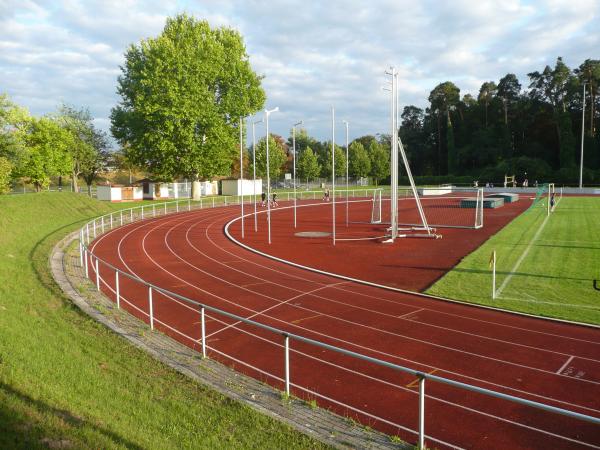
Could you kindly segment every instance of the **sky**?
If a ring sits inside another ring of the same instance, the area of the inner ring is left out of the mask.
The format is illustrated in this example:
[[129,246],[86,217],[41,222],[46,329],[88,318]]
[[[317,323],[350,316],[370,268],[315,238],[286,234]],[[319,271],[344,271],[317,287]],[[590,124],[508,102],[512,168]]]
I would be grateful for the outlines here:
[[208,21],[213,27],[228,26],[242,33],[253,70],[264,76],[263,84],[267,97],[266,108],[279,107],[280,112],[270,115],[270,131],[288,137],[293,123],[303,120],[309,134],[321,140],[331,139],[331,106],[336,110],[336,143],[345,144],[345,130],[342,120],[348,120],[350,140],[363,135],[389,132],[389,93],[382,89],[389,79],[384,72],[393,65],[400,73],[400,108],[410,104],[425,108],[430,91],[440,82],[453,81],[463,94],[470,93],[476,96],[483,81],[497,81],[509,72],[516,74],[525,89],[528,85],[527,73],[554,65],[559,55],[573,69],[588,58],[600,59],[600,0],[497,0],[416,1],[412,0],[244,1],[214,0],[199,1],[71,0],[40,1],[24,0],[0,0],[0,91],[35,115],[51,113],[62,103],[89,108],[98,127],[108,131],[110,110],[121,100],[116,92],[117,80],[127,47],[160,34],[168,17],[184,12]]

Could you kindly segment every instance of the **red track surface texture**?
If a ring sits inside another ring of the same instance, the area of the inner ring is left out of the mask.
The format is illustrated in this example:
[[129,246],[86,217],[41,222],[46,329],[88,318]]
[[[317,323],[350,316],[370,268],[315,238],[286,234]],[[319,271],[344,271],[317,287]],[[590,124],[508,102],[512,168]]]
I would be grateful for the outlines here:
[[[600,329],[569,325],[439,301],[369,286],[305,270],[254,254],[230,241],[222,232],[225,224],[239,214],[239,206],[178,214],[131,224],[109,232],[95,241],[91,248],[99,258],[156,285],[198,301],[297,334],[414,369],[587,414],[600,418]],[[426,433],[429,448],[538,448],[542,449],[600,448],[600,429],[596,426],[427,381],[426,390]],[[366,424],[415,443],[417,422],[417,383],[410,376],[298,342],[291,341],[290,365],[293,394],[356,418]],[[409,287],[421,290],[479,242],[462,251],[462,255],[435,256],[439,266],[431,270],[430,246],[439,244],[450,253],[464,232],[474,236],[482,230],[454,231],[454,243],[446,236],[440,241],[403,241],[388,247],[370,241],[339,243],[334,252],[326,241],[292,238],[290,210],[280,209],[273,212],[273,253],[302,262],[352,274],[372,276],[369,267],[384,260],[391,267],[379,270],[381,281],[403,279],[415,279]],[[282,389],[284,356],[282,337],[210,313],[206,325],[209,356]],[[153,291],[155,327],[187,345],[199,349],[200,328],[198,311]],[[139,284],[120,277],[121,306],[148,322],[148,291]],[[266,249],[266,215],[259,214],[259,231],[254,233],[253,217],[246,218],[245,245]],[[308,206],[301,209],[303,227],[308,230],[322,222],[322,209]],[[114,299],[114,273],[101,264],[102,289]],[[486,219],[487,235],[507,222]],[[234,224],[231,233],[240,239],[239,224]],[[389,253],[402,257],[398,260],[381,256]]]

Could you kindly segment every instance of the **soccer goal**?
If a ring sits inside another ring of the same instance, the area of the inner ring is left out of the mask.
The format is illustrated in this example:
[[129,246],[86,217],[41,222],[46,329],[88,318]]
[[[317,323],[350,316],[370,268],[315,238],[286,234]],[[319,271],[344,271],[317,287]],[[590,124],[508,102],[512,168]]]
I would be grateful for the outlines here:
[[504,180],[504,188],[511,187],[516,187],[516,180],[515,175],[509,176],[505,175]]

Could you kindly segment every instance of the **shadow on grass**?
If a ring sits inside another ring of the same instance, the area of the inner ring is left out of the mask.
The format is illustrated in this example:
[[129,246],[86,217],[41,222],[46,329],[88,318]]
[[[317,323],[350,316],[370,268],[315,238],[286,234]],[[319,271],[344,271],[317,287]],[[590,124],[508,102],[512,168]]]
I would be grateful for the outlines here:
[[[25,417],[10,409],[5,405],[0,404],[0,442],[12,448],[70,448],[78,444],[69,440],[69,435],[49,425],[47,426],[30,418],[35,415],[27,412]],[[35,399],[5,383],[0,381],[0,397],[12,397],[21,402],[27,409],[38,411],[45,421],[50,422],[45,416],[51,415],[63,421],[68,427],[76,429],[88,428],[109,438],[113,443],[132,449],[140,449],[144,448],[109,430],[74,415],[69,411],[54,407],[39,399]]]

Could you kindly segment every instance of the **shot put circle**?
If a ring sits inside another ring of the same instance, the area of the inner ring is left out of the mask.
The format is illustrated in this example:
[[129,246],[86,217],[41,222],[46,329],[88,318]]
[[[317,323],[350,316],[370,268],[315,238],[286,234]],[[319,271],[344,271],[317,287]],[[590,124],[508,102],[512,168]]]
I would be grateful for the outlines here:
[[299,237],[310,238],[320,238],[332,236],[330,232],[318,231],[302,231],[304,232],[299,232],[295,233],[295,236]]

